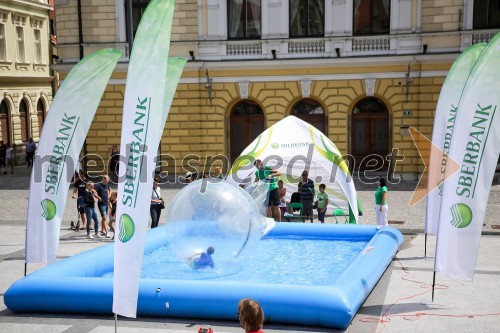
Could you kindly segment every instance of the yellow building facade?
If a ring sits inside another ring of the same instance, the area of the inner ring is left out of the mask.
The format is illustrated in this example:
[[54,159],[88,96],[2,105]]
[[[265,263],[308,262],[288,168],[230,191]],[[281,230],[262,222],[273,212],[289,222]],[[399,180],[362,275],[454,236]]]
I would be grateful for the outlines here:
[[49,12],[52,8],[47,0],[33,1],[20,1],[12,0],[0,2],[0,138],[4,143],[14,147],[15,159],[22,164],[24,159],[24,146],[30,137],[38,141],[46,113],[51,104],[53,92],[53,78],[50,67],[52,61],[50,39],[50,23]]
[[[201,172],[225,155],[230,163],[263,130],[289,115],[294,115],[314,125],[324,132],[350,160],[353,170],[391,170],[407,179],[415,179],[424,167],[408,130],[411,125],[430,138],[432,134],[433,118],[442,85],[450,67],[462,50],[477,42],[487,42],[498,31],[500,26],[495,17],[484,17],[481,5],[494,6],[494,1],[432,0],[329,1],[239,0],[176,0],[170,56],[183,56],[189,59],[176,92],[163,135],[160,150],[163,169],[171,174],[180,174],[196,169]],[[133,46],[133,29],[148,1],[110,0],[69,0],[56,8],[60,62],[55,67],[62,80],[80,58],[104,47],[120,48],[124,53],[107,87],[86,140],[86,147],[92,168],[105,169],[111,145],[120,143],[123,101],[130,50]],[[398,156],[393,166],[388,162],[392,153]],[[316,32],[306,31],[309,26],[319,26]]]

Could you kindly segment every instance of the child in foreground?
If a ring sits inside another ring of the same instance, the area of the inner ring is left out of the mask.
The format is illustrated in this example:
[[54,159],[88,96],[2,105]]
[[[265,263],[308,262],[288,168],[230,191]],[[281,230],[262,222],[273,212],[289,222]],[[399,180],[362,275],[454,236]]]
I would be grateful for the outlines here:
[[238,314],[240,325],[244,329],[246,333],[264,333],[263,329],[262,331],[264,320],[264,314],[262,309],[259,303],[251,299],[246,298],[241,300],[238,305]]

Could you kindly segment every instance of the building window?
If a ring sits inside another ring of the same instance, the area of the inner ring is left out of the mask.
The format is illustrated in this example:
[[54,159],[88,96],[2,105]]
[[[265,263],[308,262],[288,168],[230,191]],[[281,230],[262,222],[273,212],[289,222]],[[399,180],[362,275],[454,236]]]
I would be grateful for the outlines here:
[[137,30],[141,19],[150,1],[151,0],[132,0],[132,20],[133,32],[133,36],[135,36]]
[[312,125],[326,135],[326,119],[324,110],[320,103],[312,99],[308,98],[304,98],[295,104],[291,110],[291,114],[308,123]]
[[387,34],[390,30],[390,0],[354,0],[353,17],[354,27],[353,32],[358,35],[369,34]]
[[6,37],[6,26],[4,23],[0,22],[0,61],[7,61],[7,56]]
[[39,134],[39,138],[41,135],[43,126],[45,118],[45,106],[41,98],[40,98],[37,103],[37,115]]
[[228,0],[228,35],[229,39],[255,39],[261,37],[261,0]]
[[500,0],[474,0],[473,29],[485,29],[500,28]]
[[25,100],[23,99],[20,104],[19,107],[19,113],[21,128],[21,139],[23,142],[27,142],[29,137],[29,119],[30,121],[29,115],[29,111]]
[[16,34],[17,54],[17,61],[21,63],[26,63],[25,52],[24,29],[24,27],[22,26],[16,26]]
[[41,31],[38,29],[34,29],[34,63],[37,64],[41,64],[42,62],[42,50],[41,35]]
[[289,33],[290,37],[315,37],[324,35],[324,0],[290,0],[289,7],[289,23],[290,21]]
[[10,143],[10,135],[11,129],[10,124],[9,109],[7,104],[5,100],[2,100],[0,104],[0,125],[1,135],[0,139],[4,142],[4,144]]

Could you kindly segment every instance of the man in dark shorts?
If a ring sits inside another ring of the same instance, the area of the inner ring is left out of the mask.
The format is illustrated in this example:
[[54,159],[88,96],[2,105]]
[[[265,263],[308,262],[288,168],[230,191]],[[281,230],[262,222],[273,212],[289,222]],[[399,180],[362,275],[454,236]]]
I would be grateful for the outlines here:
[[254,162],[254,166],[258,169],[255,173],[256,177],[255,182],[261,180],[269,183],[268,212],[268,217],[274,217],[279,222],[281,222],[281,213],[279,208],[280,200],[278,189],[277,181],[276,177],[280,176],[281,172],[270,167],[265,166],[259,158]]
[[[80,170],[76,179],[74,183],[74,186],[72,198],[77,200],[77,207],[79,218],[76,227],[76,231],[86,228],[86,220],[85,209],[84,198],[86,187],[87,178],[83,170]],[[80,229],[80,218],[82,222],[82,226]]]
[[101,217],[101,225],[102,223],[101,231],[101,235],[105,237],[109,238],[107,220],[109,204],[109,198],[112,192],[112,190],[109,183],[110,179],[108,175],[102,175],[102,181],[94,186],[94,188],[97,194],[101,199],[98,202],[98,207]]
[[299,184],[300,200],[303,206],[303,212],[304,216],[302,222],[305,222],[305,217],[309,217],[312,224],[313,222],[313,200],[315,196],[314,181],[308,178],[308,171],[304,170],[302,173],[302,179]]

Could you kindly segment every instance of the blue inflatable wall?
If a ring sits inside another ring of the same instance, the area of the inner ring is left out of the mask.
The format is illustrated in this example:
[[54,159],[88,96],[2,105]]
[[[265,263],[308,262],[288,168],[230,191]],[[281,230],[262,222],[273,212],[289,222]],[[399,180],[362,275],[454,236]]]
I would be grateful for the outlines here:
[[[338,277],[333,285],[321,286],[307,286],[219,281],[195,281],[147,279],[141,279],[138,304],[138,315],[236,320],[237,306],[240,299],[247,297],[255,299],[262,305],[267,322],[273,322],[330,327],[340,329],[346,328],[388,266],[403,241],[403,237],[398,230],[388,227],[378,230],[375,226],[357,225],[337,225],[290,223],[279,223],[266,237],[299,237],[311,239],[362,240],[369,241],[366,247],[347,267]],[[23,278],[12,285],[5,294],[4,299],[6,306],[14,312],[38,312],[90,313],[112,314],[113,279],[99,277],[113,270],[113,246],[111,244],[60,261],[37,271]],[[151,251],[165,244],[166,240],[163,227],[149,231],[146,246],[146,252]]]

